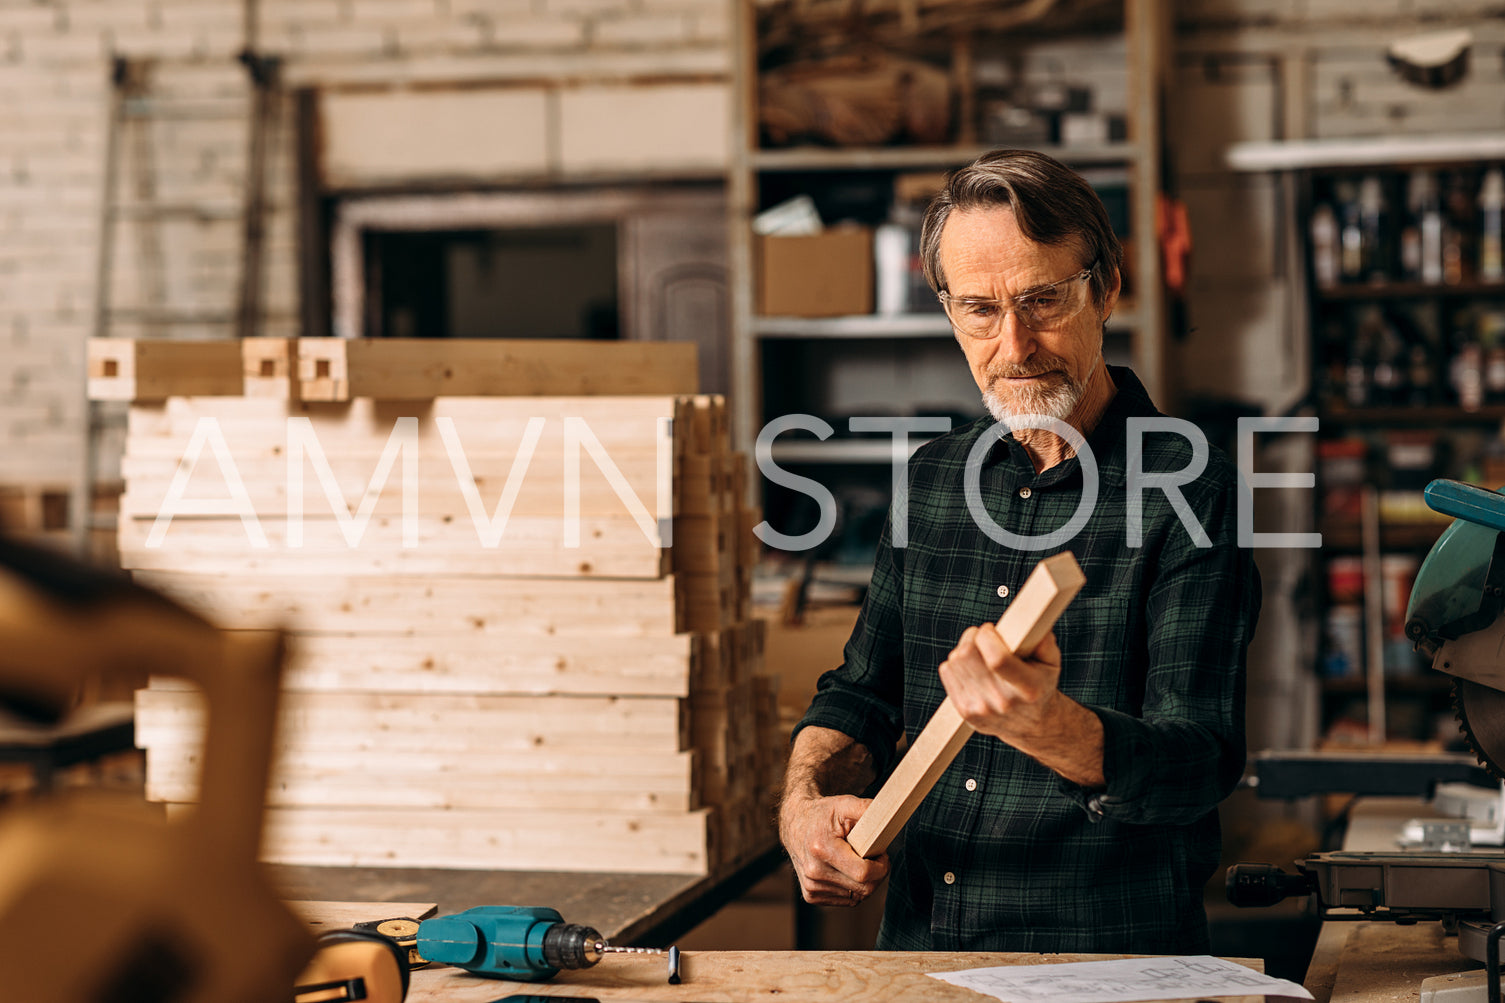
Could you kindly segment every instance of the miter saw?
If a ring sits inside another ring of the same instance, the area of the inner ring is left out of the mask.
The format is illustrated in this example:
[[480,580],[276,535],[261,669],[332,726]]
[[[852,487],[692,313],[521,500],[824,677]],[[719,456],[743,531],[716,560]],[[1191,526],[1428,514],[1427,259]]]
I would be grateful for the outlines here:
[[1505,656],[1505,533],[1505,495],[1457,481],[1437,480],[1427,486],[1424,496],[1429,507],[1456,519],[1429,551],[1415,579],[1406,613],[1406,635],[1418,649],[1431,657],[1433,668],[1453,677],[1453,699],[1461,733],[1481,764],[1495,779],[1505,781]]
[[[1423,495],[1429,508],[1455,519],[1435,543],[1419,569],[1407,607],[1405,631],[1416,648],[1431,658],[1432,668],[1453,678],[1453,702],[1461,733],[1494,790],[1465,782],[1427,784],[1435,806],[1449,799],[1463,807],[1465,820],[1417,819],[1407,823],[1394,851],[1338,851],[1313,854],[1298,862],[1296,875],[1265,864],[1237,864],[1227,870],[1228,899],[1237,906],[1263,906],[1297,895],[1311,895],[1323,920],[1389,920],[1401,923],[1436,920],[1458,935],[1459,952],[1486,965],[1486,971],[1452,979],[1446,990],[1422,985],[1423,1001],[1461,997],[1457,978],[1466,978],[1479,995],[1500,1003],[1500,942],[1505,933],[1505,852],[1500,847],[1505,821],[1499,784],[1505,781],[1505,541],[1505,495],[1453,480],[1429,483]],[[1387,776],[1365,775],[1356,757],[1265,754],[1254,758],[1256,786],[1261,795],[1290,797],[1339,789],[1361,794],[1411,794],[1391,785],[1416,785],[1429,766],[1418,757],[1401,762],[1402,770],[1381,766]],[[1462,780],[1472,765],[1451,757],[1437,757],[1435,777]],[[1347,776],[1354,781],[1341,787],[1321,787],[1320,777]]]

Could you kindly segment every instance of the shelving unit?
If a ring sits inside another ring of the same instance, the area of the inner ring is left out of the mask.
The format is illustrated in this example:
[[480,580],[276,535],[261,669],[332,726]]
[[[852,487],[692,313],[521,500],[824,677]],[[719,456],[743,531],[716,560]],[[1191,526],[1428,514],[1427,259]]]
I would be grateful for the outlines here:
[[[772,416],[769,389],[793,410],[821,414],[821,390],[797,385],[815,379],[807,370],[809,357],[849,374],[883,359],[895,370],[939,371],[954,359],[954,374],[971,402],[977,395],[942,312],[824,317],[761,316],[754,312],[756,273],[751,219],[771,202],[769,191],[840,176],[870,178],[914,172],[940,172],[964,165],[994,147],[978,144],[968,128],[957,128],[954,143],[870,148],[793,147],[761,149],[758,115],[759,73],[756,5],[750,0],[736,3],[735,91],[729,182],[733,433],[739,448],[750,450],[760,429]],[[1161,175],[1160,99],[1169,34],[1169,17],[1164,0],[1124,0],[1118,32],[1123,39],[1127,85],[1127,136],[1123,141],[1077,145],[1030,145],[1078,169],[1123,172],[1128,176],[1127,210],[1133,296],[1122,301],[1107,325],[1109,360],[1131,365],[1158,402],[1168,405],[1163,358],[1164,306],[1155,210]],[[886,496],[890,482],[891,443],[887,440],[842,440],[840,427],[830,441],[790,436],[774,444],[773,458],[803,475],[819,477],[821,467],[831,465],[830,477],[869,484]],[[897,413],[934,414],[936,402],[916,390],[908,399],[884,401]],[[971,56],[953,51],[952,81],[964,79]],[[1055,38],[1032,25],[1011,34],[1037,43]],[[961,94],[957,121],[964,121],[972,99]],[[1097,24],[1081,30],[1102,32]]]
[[[1382,282],[1351,276],[1318,285],[1309,227],[1316,204],[1336,198],[1340,182],[1357,183],[1363,175],[1378,177],[1394,219],[1403,218],[1410,171],[1443,172],[1474,186],[1484,167],[1505,163],[1505,134],[1239,144],[1228,151],[1229,165],[1245,170],[1290,172],[1295,255],[1291,285],[1300,291],[1313,368],[1307,403],[1320,420],[1323,443],[1345,443],[1351,464],[1362,440],[1371,444],[1365,467],[1362,511],[1332,512],[1335,485],[1319,463],[1319,527],[1324,542],[1318,569],[1325,586],[1318,589],[1319,618],[1325,621],[1323,655],[1313,670],[1320,678],[1324,731],[1340,727],[1362,701],[1368,741],[1431,738],[1449,703],[1450,681],[1396,643],[1397,615],[1410,593],[1404,570],[1419,563],[1449,522],[1420,508],[1418,479],[1471,476],[1498,488],[1503,466],[1479,458],[1505,422],[1505,396],[1463,403],[1452,368],[1460,347],[1480,335],[1464,321],[1473,313],[1505,311],[1505,281],[1488,281],[1466,271],[1451,282],[1422,282],[1392,274]],[[1408,350],[1418,345],[1422,364],[1380,391],[1381,402],[1355,403],[1374,391],[1362,378],[1354,389],[1336,372],[1364,362],[1365,325],[1378,318],[1388,338],[1400,338]],[[1396,472],[1395,449],[1426,450],[1430,434],[1436,435],[1433,464]],[[1338,626],[1363,648],[1349,674],[1333,678],[1322,670],[1348,664]],[[1354,567],[1362,567],[1361,597],[1352,596]],[[1347,586],[1335,585],[1335,566],[1347,569]],[[1461,227],[1464,220],[1450,217],[1444,200],[1445,225]]]

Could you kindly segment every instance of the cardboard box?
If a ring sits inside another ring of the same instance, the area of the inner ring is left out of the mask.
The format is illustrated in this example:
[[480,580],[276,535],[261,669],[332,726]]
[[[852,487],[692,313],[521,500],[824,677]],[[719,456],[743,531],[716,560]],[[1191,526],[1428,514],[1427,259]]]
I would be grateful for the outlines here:
[[872,313],[873,307],[873,233],[869,227],[844,226],[807,236],[758,236],[755,243],[758,281],[755,311],[760,315],[785,315],[813,317]]

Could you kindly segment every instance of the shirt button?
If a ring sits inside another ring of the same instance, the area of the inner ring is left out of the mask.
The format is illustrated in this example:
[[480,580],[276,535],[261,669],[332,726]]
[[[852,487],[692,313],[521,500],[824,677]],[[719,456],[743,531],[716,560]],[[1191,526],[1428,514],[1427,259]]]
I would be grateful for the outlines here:
[[972,792],[976,790],[978,785],[976,779],[970,778],[965,781],[965,787],[967,791]]
[[999,598],[1007,598],[1010,590],[1007,585],[999,585],[996,590],[996,593]]
[[1019,489],[1018,496],[1022,499],[1029,499],[1032,495],[1032,488],[1026,486]]
[[945,884],[950,885],[954,884],[956,880],[955,873],[948,871],[943,874],[943,880]]

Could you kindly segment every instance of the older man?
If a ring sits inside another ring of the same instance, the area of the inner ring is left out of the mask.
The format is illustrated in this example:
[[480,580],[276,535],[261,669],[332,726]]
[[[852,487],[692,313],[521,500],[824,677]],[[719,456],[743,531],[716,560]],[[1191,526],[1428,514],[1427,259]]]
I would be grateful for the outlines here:
[[[1219,451],[1181,490],[1195,528],[1160,490],[1143,493],[1142,537],[1130,531],[1131,446],[1142,443],[1139,472],[1194,471],[1198,455],[1186,436],[1131,428],[1131,420],[1160,417],[1134,373],[1104,364],[1102,331],[1120,295],[1122,251],[1100,201],[1085,181],[1048,156],[1000,150],[953,174],[926,214],[921,243],[927,278],[941,299],[990,415],[921,447],[910,462],[906,534],[884,529],[866,602],[839,668],[825,674],[794,739],[779,826],[809,902],[850,905],[890,879],[879,947],[896,949],[1206,953],[1209,944],[1201,893],[1220,856],[1216,806],[1243,772],[1244,657],[1259,609],[1259,581],[1248,552],[1237,548],[1237,472]],[[860,859],[844,838],[870,802],[859,796],[892,767],[901,733],[913,740],[947,694],[976,732],[911,819],[891,857]],[[993,626],[1039,559],[1069,548],[1081,563],[1088,583],[1032,658],[1012,655]]]

